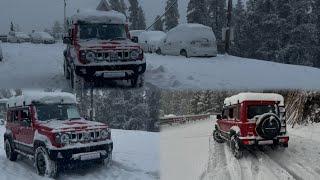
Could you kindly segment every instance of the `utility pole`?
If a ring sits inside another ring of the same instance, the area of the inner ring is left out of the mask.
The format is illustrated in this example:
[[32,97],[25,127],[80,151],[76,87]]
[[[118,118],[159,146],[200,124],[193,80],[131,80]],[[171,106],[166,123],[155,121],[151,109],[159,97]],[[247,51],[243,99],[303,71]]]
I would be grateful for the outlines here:
[[67,32],[67,22],[66,13],[66,9],[67,3],[66,5],[66,0],[64,0],[64,34],[68,33]]
[[226,36],[225,39],[225,52],[228,53],[230,52],[230,48],[231,34],[231,26],[232,14],[233,4],[232,0],[228,0],[227,18],[227,27],[225,35]]

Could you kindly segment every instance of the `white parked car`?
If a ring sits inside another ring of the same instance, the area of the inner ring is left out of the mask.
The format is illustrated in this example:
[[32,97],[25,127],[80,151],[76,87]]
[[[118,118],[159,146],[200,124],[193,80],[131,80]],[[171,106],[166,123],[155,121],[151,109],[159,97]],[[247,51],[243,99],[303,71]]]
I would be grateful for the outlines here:
[[144,51],[145,52],[154,53],[158,49],[161,42],[165,37],[166,35],[164,32],[160,31],[143,31],[138,37],[139,41],[138,42],[140,46],[141,46]]
[[1,40],[0,43],[0,61],[4,60],[3,59],[3,54],[1,44]]
[[20,32],[10,31],[8,37],[8,42],[15,43],[31,42],[30,41],[30,36],[23,32]]
[[180,55],[188,57],[212,57],[217,56],[217,47],[216,38],[211,28],[200,24],[181,24],[174,28],[169,31],[166,36],[162,41],[159,48],[158,47],[157,53],[167,55],[176,55],[176,56]]
[[146,31],[144,30],[133,30],[129,31],[131,37],[132,38],[130,39],[136,43],[138,43],[139,42],[139,38],[138,38],[141,33]]
[[55,39],[49,34],[46,32],[34,32],[30,34],[31,38],[31,42],[34,43],[40,43],[49,44],[53,44],[55,43]]

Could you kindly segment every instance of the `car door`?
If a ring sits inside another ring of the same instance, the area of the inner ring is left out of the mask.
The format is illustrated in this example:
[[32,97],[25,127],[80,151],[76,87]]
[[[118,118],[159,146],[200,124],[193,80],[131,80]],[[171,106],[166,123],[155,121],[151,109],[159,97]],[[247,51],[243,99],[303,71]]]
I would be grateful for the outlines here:
[[27,144],[32,145],[33,141],[34,133],[33,127],[32,126],[31,115],[29,107],[24,108],[20,109],[20,121],[21,125],[20,127],[21,131],[20,136],[21,134],[21,141],[25,144]]

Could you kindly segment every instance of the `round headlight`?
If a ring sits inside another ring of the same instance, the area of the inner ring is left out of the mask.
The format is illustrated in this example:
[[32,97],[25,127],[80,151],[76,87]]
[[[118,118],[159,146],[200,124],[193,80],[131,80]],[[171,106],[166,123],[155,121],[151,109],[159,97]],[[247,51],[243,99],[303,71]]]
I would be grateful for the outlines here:
[[131,53],[131,58],[136,59],[138,58],[140,54],[138,50],[133,50]]
[[69,143],[70,138],[69,135],[65,134],[62,134],[60,137],[60,141],[62,144],[66,144]]
[[96,58],[96,56],[94,52],[87,52],[86,55],[86,60],[90,61],[94,61]]
[[101,138],[104,138],[102,139],[108,138],[109,134],[108,130],[104,129],[106,130],[102,130],[101,133]]

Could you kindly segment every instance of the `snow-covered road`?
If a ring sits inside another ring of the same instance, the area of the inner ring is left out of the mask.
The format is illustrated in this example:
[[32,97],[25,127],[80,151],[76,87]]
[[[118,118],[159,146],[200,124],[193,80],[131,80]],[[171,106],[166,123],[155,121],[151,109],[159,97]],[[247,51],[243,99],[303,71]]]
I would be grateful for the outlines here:
[[315,180],[320,178],[320,169],[319,165],[320,159],[320,146],[319,142],[320,134],[320,124],[311,125],[304,127],[290,128],[289,131],[290,140],[288,149],[280,149],[275,151],[269,148],[265,148],[262,150],[253,150],[245,152],[244,158],[237,160],[232,154],[230,148],[227,144],[217,144],[210,135],[214,121],[209,120],[193,124],[189,124],[166,128],[161,133],[161,176],[165,179],[183,179],[192,180],[196,179],[203,180],[267,180],[271,179],[280,180],[296,179],[297,180]]
[[[159,152],[159,133],[153,133],[137,131],[112,130],[115,149],[114,149],[112,167],[87,166],[79,169],[69,169],[61,172],[59,179],[68,180],[143,180],[160,179],[159,171],[160,167]],[[24,158],[18,158],[17,162],[12,162],[7,159],[3,147],[3,134],[5,130],[4,126],[0,126],[0,179],[7,180],[36,180],[45,179],[44,177],[38,176],[31,160]]]
[[[302,66],[296,66],[236,57],[220,55],[214,58],[189,58],[169,56],[165,56],[153,54],[146,54],[148,66],[146,76],[146,81],[161,88],[170,89],[179,89],[192,88],[199,89],[212,88],[221,89],[225,88],[238,89],[258,89],[289,88],[320,89],[320,84],[318,80],[320,76],[320,69]],[[49,45],[24,43],[18,44],[3,43],[4,61],[0,63],[0,87],[7,88],[31,88],[35,87],[42,88],[60,88],[62,89],[69,88],[68,83],[63,76],[63,53],[64,45],[60,43]]]

